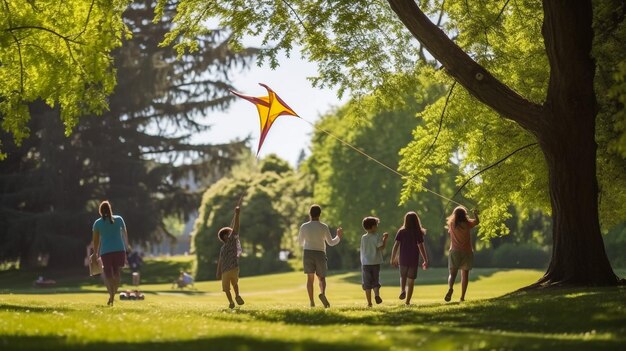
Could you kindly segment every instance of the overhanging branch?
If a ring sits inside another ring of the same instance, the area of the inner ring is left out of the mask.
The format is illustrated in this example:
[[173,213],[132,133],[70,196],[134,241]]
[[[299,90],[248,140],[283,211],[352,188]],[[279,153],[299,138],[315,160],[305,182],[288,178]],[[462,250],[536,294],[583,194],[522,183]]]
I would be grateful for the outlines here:
[[531,102],[521,96],[499,80],[475,61],[455,43],[423,13],[414,0],[387,0],[392,9],[417,40],[419,40],[442,65],[451,76],[462,85],[476,98],[504,117],[514,121],[527,130],[536,133],[541,129],[542,119],[542,106]]

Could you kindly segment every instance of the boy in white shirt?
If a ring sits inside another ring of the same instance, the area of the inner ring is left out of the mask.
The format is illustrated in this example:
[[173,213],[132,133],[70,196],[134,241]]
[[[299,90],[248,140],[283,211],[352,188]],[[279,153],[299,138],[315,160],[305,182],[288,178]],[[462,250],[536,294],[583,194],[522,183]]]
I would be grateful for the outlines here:
[[383,303],[379,291],[381,285],[379,281],[380,268],[383,261],[383,253],[388,237],[386,232],[381,235],[377,233],[378,227],[380,220],[376,217],[369,216],[364,218],[362,223],[363,227],[367,232],[361,237],[360,256],[362,267],[362,286],[366,296],[368,307],[372,307],[371,294],[373,288],[374,291],[376,304]]

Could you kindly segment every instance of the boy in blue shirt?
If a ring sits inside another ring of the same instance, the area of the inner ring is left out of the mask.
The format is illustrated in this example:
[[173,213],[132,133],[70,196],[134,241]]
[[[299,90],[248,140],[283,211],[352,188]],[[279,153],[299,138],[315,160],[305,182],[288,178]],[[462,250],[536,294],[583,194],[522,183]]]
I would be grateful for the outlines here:
[[379,304],[382,302],[379,292],[381,286],[379,281],[380,267],[383,261],[383,253],[388,237],[386,232],[381,235],[377,233],[378,227],[380,220],[375,217],[369,216],[364,218],[362,223],[363,227],[367,232],[361,237],[360,256],[362,267],[362,286],[365,291],[368,307],[372,307],[371,295],[372,289],[374,290],[376,303]]

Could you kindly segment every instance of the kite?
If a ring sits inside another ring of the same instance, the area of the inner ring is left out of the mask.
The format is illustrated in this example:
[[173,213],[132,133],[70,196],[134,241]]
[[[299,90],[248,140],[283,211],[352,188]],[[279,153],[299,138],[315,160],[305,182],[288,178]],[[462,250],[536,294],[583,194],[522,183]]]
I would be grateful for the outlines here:
[[259,114],[261,133],[257,152],[257,156],[266,137],[272,125],[277,118],[282,115],[289,115],[299,117],[271,88],[264,84],[260,83],[258,84],[267,89],[268,96],[256,97],[244,95],[231,90],[230,91],[235,95],[247,100],[256,105]]

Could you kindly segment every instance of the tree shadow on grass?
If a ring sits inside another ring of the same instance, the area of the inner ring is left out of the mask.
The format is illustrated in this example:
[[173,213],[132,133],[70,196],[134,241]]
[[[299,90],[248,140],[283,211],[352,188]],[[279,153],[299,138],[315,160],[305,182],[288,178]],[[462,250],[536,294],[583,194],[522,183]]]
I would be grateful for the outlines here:
[[599,333],[608,333],[626,338],[626,287],[584,289],[583,288],[559,290],[520,292],[502,297],[474,302],[442,304],[382,310],[370,309],[367,315],[350,313],[351,309],[323,310],[319,309],[303,310],[276,310],[240,311],[249,314],[254,318],[273,322],[308,325],[353,324],[397,326],[416,324],[423,325],[440,325],[446,327],[465,328],[520,333],[573,333],[578,334],[590,332]]
[[326,343],[309,340],[295,342],[272,339],[265,339],[242,336],[224,336],[212,338],[202,338],[193,340],[150,342],[94,342],[82,344],[76,344],[70,343],[63,337],[0,336],[0,343],[3,350],[65,350],[69,351],[78,350],[88,350],[92,351],[101,350],[111,351],[152,350],[167,351],[224,350],[245,351],[249,350],[260,351],[317,351],[321,350],[330,351],[350,350],[377,351],[383,351],[387,348],[369,344],[356,344],[352,342],[340,342]]
[[[448,270],[441,268],[430,269],[425,271],[420,268],[415,283],[417,285],[424,285],[447,284]],[[380,281],[383,286],[394,286],[399,285],[399,279],[400,277],[398,269],[388,268],[390,269],[382,269],[380,273]],[[469,281],[475,281],[480,279],[489,277],[496,273],[508,271],[507,269],[485,268],[474,269],[469,276]],[[349,283],[361,285],[362,280],[360,271],[358,272],[352,272],[339,280]],[[460,278],[460,272],[457,279],[458,281]]]

